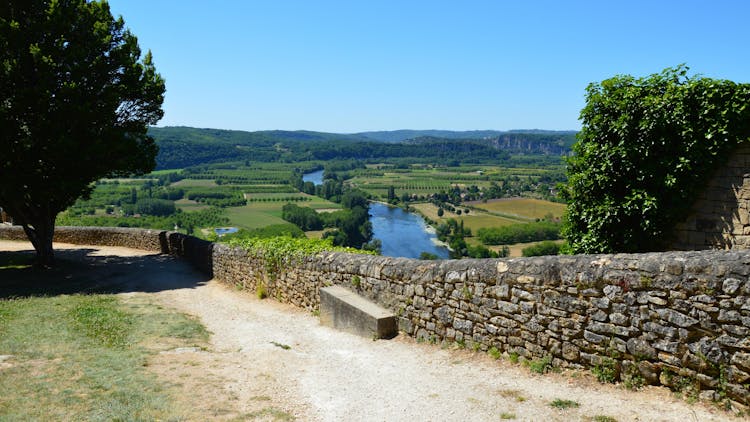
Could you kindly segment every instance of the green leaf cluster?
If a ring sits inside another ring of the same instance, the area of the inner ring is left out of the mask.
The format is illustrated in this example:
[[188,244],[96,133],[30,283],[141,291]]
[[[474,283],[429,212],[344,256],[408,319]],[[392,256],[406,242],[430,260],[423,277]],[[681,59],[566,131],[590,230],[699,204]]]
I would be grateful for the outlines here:
[[558,255],[561,249],[561,245],[553,241],[545,241],[532,245],[522,249],[522,256],[526,257],[537,256]]
[[750,85],[687,75],[688,68],[683,65],[646,77],[618,76],[587,86],[586,104],[581,113],[582,129],[573,148],[575,154],[568,159],[568,182],[561,190],[561,195],[568,203],[567,222],[563,231],[573,253],[607,253],[663,250],[669,246],[671,232],[676,224],[686,218],[691,204],[717,167],[724,163],[732,149],[750,137]]
[[514,224],[505,226],[480,228],[476,233],[484,245],[506,245],[518,243],[524,243],[547,240],[555,240],[560,238],[561,223],[549,221],[536,222],[521,224]]
[[375,255],[375,252],[360,250],[348,247],[334,246],[332,238],[319,239],[297,238],[281,236],[269,238],[230,238],[226,243],[231,246],[243,248],[251,253],[264,258],[266,263],[266,269],[273,278],[278,272],[299,262],[306,257],[313,256],[323,252],[342,252]]

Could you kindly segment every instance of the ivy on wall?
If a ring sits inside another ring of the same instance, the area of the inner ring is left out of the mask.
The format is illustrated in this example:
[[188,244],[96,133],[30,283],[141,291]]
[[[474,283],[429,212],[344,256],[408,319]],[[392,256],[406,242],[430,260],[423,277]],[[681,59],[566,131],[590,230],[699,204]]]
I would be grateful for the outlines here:
[[603,253],[656,251],[668,248],[671,232],[676,224],[686,218],[694,199],[717,167],[726,161],[730,152],[741,142],[750,139],[750,84],[687,75],[688,68],[683,65],[642,78],[625,75],[590,84],[586,91],[586,104],[581,113],[582,129],[573,148],[575,154],[568,159],[568,183],[561,188],[561,195],[569,203],[567,221],[563,230],[573,253]]
[[340,252],[375,255],[375,252],[360,250],[348,247],[334,246],[331,238],[321,239],[295,238],[288,236],[279,236],[266,238],[256,237],[232,238],[226,242],[229,246],[242,248],[250,252],[263,257],[266,262],[266,270],[270,276],[275,278],[279,271],[298,263],[300,259],[324,252]]

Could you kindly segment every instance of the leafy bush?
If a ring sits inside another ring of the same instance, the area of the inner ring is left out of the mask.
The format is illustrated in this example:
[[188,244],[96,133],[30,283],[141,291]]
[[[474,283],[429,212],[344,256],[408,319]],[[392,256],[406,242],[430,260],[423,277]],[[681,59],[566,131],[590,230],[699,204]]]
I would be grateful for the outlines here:
[[[466,248],[467,252],[467,256],[473,258],[497,258],[502,256],[496,252],[493,251],[484,246],[480,245],[473,246],[468,244]],[[506,257],[508,255],[501,255]]]
[[59,214],[56,220],[56,226],[88,226],[111,227],[132,227],[167,230],[172,230],[175,225],[191,234],[199,227],[214,227],[226,225],[230,222],[221,208],[212,207],[212,208],[189,212],[181,212],[177,210],[174,214],[166,216],[153,216],[149,215],[138,217],[88,216],[75,215],[69,212]]
[[485,245],[497,245],[522,243],[546,240],[555,240],[560,238],[560,234],[561,224],[548,221],[543,221],[524,224],[516,224],[499,227],[480,228],[476,234]]
[[331,239],[315,239],[284,237],[274,237],[272,238],[252,238],[230,239],[226,242],[231,246],[244,248],[252,253],[263,256],[266,262],[266,269],[271,277],[275,277],[278,272],[290,265],[292,265],[302,258],[308,256],[313,256],[322,252],[330,251],[335,252],[343,252],[363,254],[375,254],[372,252],[359,250],[347,247],[334,246]]
[[574,253],[598,253],[652,251],[667,248],[673,226],[685,219],[692,203],[712,172],[724,162],[733,148],[750,137],[750,85],[701,77],[687,77],[687,67],[681,66],[643,78],[618,76],[587,86],[586,105],[581,112],[582,129],[573,148],[575,154],[568,159],[568,181],[561,191],[561,195],[568,203],[568,215],[564,233]]
[[544,241],[528,247],[522,249],[522,256],[527,257],[536,256],[557,255],[560,253],[561,245],[553,241]]
[[135,213],[157,216],[165,216],[174,214],[176,209],[173,201],[161,199],[144,198],[137,201],[134,208]]
[[282,213],[281,218],[297,226],[301,229],[306,231],[315,230],[321,230],[323,227],[323,221],[320,215],[313,209],[309,207],[301,207],[295,204],[289,203],[282,207]]
[[536,359],[529,361],[524,361],[524,364],[526,364],[532,372],[539,374],[544,374],[553,368],[552,364],[552,360],[550,356],[546,356],[540,359]]
[[600,363],[596,365],[592,368],[592,372],[598,381],[602,383],[614,383],[617,378],[618,378],[619,370],[617,362],[610,358],[605,358]]

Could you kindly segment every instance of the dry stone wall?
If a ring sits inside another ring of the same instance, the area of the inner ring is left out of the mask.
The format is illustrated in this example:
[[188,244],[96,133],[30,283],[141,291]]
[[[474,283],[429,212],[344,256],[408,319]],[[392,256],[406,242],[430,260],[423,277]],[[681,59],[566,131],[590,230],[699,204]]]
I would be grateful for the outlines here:
[[[55,229],[54,242],[86,245],[117,246],[169,254],[185,258],[198,268],[207,273],[211,273],[213,243],[190,236],[175,232],[132,228],[82,227],[67,227],[63,226]],[[0,225],[0,239],[28,241],[27,237],[20,226]]]
[[[268,262],[263,256],[175,233],[140,230],[141,240],[137,240],[138,231],[65,229],[75,232],[60,236],[73,243],[109,244],[116,241],[127,242],[121,246],[148,248],[184,257],[220,280],[250,290],[263,289],[271,298],[311,310],[319,309],[319,288],[332,285],[342,285],[393,311],[399,318],[400,329],[408,335],[431,342],[459,342],[485,350],[495,349],[532,359],[548,359],[558,366],[607,369],[619,379],[693,389],[705,397],[728,398],[750,405],[750,251],[700,251],[639,254],[589,255],[504,259],[425,261],[364,255],[326,253],[281,263]],[[0,227],[0,238],[13,238],[11,231]],[[103,239],[91,239],[92,232]]]
[[556,366],[605,368],[621,379],[700,390],[704,397],[728,397],[747,404],[750,397],[750,251],[727,252],[717,251],[472,260],[426,261],[332,253],[291,263],[271,274],[261,256],[217,246],[214,257],[215,276],[252,290],[260,283],[270,296],[314,311],[318,305],[318,289],[332,284],[346,286],[398,314],[400,329],[407,334],[430,342],[463,342],[484,350],[495,349],[533,359],[550,359]]

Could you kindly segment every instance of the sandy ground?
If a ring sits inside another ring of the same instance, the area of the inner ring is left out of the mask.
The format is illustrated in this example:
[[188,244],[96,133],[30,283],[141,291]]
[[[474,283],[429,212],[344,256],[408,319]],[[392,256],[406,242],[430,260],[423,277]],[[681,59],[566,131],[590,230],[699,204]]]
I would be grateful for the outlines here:
[[[540,376],[532,374],[523,366],[464,350],[442,349],[438,346],[417,343],[402,335],[390,340],[372,341],[320,326],[317,317],[296,308],[269,300],[261,300],[201,275],[179,260],[130,249],[60,244],[58,257],[83,261],[88,272],[103,283],[117,286],[124,300],[144,298],[198,317],[212,333],[209,348],[175,350],[160,354],[148,367],[183,390],[192,420],[223,419],[284,420],[291,416],[303,421],[496,421],[500,420],[593,421],[606,415],[618,421],[724,421],[735,417],[709,404],[688,404],[664,388],[648,387],[635,392],[616,386],[597,383],[588,373],[567,371]],[[27,243],[0,241],[0,251],[29,250]],[[581,404],[578,408],[559,410],[549,405],[556,399],[571,400]]]

